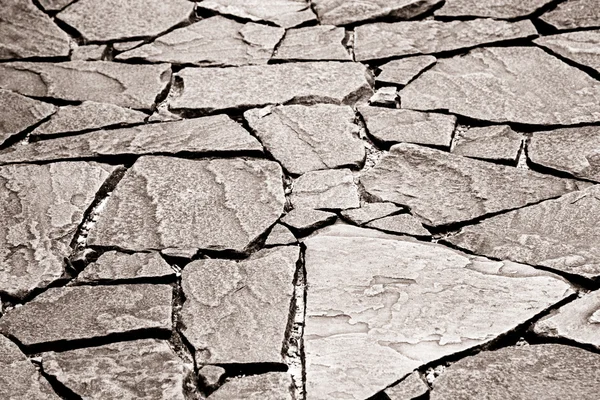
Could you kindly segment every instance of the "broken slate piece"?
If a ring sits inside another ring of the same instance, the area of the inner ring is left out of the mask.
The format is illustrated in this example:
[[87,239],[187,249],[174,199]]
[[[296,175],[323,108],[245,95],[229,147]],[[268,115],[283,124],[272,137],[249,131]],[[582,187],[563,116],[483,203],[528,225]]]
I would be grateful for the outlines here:
[[73,49],[71,56],[71,60],[92,61],[101,61],[106,51],[107,47],[106,45],[85,45],[83,46],[78,46]]
[[265,246],[271,246],[288,245],[297,243],[296,237],[292,234],[288,228],[280,224],[276,224],[273,228],[269,234],[265,243]]
[[277,163],[265,160],[223,159],[197,160],[145,156],[138,159],[125,175],[110,197],[104,210],[88,237],[88,244],[138,251],[163,249],[167,248],[225,250],[243,252],[278,220],[284,209],[284,198],[281,168]]
[[73,61],[53,64],[47,63],[35,63],[25,62],[0,64],[0,88],[11,90],[27,96],[46,97],[72,101],[83,101],[88,100],[115,104],[119,106],[140,109],[149,109],[153,107],[156,98],[165,89],[171,78],[171,70],[169,64],[143,65],[136,65],[103,61],[90,62],[82,61]]
[[568,0],[559,4],[556,8],[538,17],[544,22],[559,30],[575,29],[582,28],[593,28],[600,27],[600,9],[596,0]]
[[288,326],[290,307],[294,291],[293,281],[299,256],[299,246],[286,246],[262,250],[242,261],[210,259],[197,260],[187,265],[182,274],[182,285],[186,300],[181,311],[183,327],[182,333],[194,348],[197,363],[225,364],[234,363],[284,363],[282,354]]
[[443,6],[434,12],[437,17],[464,17],[468,16],[475,17],[488,17],[498,19],[513,19],[528,16],[552,2],[552,0],[530,0],[526,1],[518,0],[446,0]]
[[443,246],[347,225],[337,224],[304,241],[307,247],[305,260],[307,284],[306,317],[304,344],[306,359],[306,399],[362,399],[369,398],[423,365],[446,356],[486,343],[512,330],[573,293],[566,282],[551,274],[528,266],[467,255]]
[[419,398],[424,395],[429,391],[429,387],[423,380],[418,372],[414,371],[400,382],[392,387],[386,389],[384,392],[390,400],[410,400]]
[[209,389],[217,389],[226,373],[225,369],[221,367],[213,365],[205,365],[199,369],[198,374],[203,385]]
[[355,123],[355,114],[351,107],[326,104],[318,104],[311,106],[295,105],[271,107],[250,110],[244,113],[244,117],[267,150],[289,173],[298,175],[309,171],[346,166],[360,167],[365,157],[365,146],[358,136],[359,127]]
[[393,84],[401,86],[405,86],[424,70],[436,63],[436,59],[434,56],[424,55],[389,61],[389,62],[379,67],[381,73],[376,78],[376,82],[379,84]]
[[534,43],[578,64],[591,68],[600,74],[600,30],[591,30],[589,31],[571,32],[547,36],[543,36],[535,40]]
[[292,400],[293,385],[291,377],[288,373],[282,372],[270,372],[265,374],[235,377],[228,381],[206,399],[208,400]]
[[547,199],[556,197],[578,189],[576,182],[517,168],[495,164],[451,154],[438,150],[407,144],[400,144],[392,147],[389,153],[372,169],[363,174],[360,180],[367,193],[383,200],[410,207],[413,214],[430,226],[440,226],[474,219],[489,214],[521,207]]
[[109,335],[151,329],[169,332],[172,327],[171,317],[172,287],[168,285],[142,284],[125,284],[106,286],[81,286],[50,288],[21,307],[15,308],[4,315],[0,321],[0,332],[14,337],[25,346],[74,340],[95,339]]
[[345,218],[358,225],[363,225],[377,219],[379,219],[400,211],[404,209],[392,203],[383,202],[381,203],[368,203],[364,204],[359,208],[343,210],[340,214]]
[[527,20],[515,22],[509,22],[490,19],[476,19],[474,20],[444,22],[435,20],[413,21],[390,23],[378,23],[359,26],[355,28],[355,36],[354,51],[356,61],[367,61],[400,56],[440,53],[473,47],[481,45],[517,39],[527,38],[537,35],[537,31],[531,21]]
[[15,297],[22,298],[35,289],[46,287],[63,275],[64,259],[70,256],[72,252],[70,245],[83,218],[86,211],[91,205],[102,185],[116,168],[108,165],[83,162],[66,162],[44,165],[14,165],[0,167],[0,292]]
[[454,139],[454,144],[452,149],[452,153],[485,160],[505,162],[515,164],[517,160],[521,147],[523,139],[522,135],[513,131],[508,125],[494,125],[495,126],[469,128],[465,133],[457,133]]
[[328,25],[318,25],[307,27],[288,30],[272,59],[280,61],[352,61],[352,58],[346,49],[343,43],[346,34],[345,29]]
[[120,60],[140,59],[151,62],[167,62],[177,64],[193,64],[201,66],[235,66],[253,64],[266,64],[270,59],[274,49],[285,33],[285,29],[252,23],[243,24],[220,16],[214,16],[173,31],[156,39],[152,42],[120,54],[114,58]]
[[340,209],[355,208],[360,206],[360,202],[357,185],[354,182],[354,177],[351,171],[347,169],[334,169],[332,170],[314,171],[308,172],[298,178],[294,181],[291,199],[294,208],[327,209]]
[[42,353],[43,371],[54,378],[81,398],[93,400],[182,400],[186,399],[184,392],[184,379],[191,366],[185,366],[183,362],[170,347],[167,341],[151,339],[120,342],[96,347],[89,347],[67,351]]
[[418,219],[409,214],[406,213],[377,219],[366,224],[365,227],[372,228],[389,233],[422,237],[431,237],[430,232],[422,226]]
[[399,108],[399,100],[397,90],[397,88],[393,86],[388,86],[377,89],[375,93],[369,100],[369,104],[379,106],[394,108]]
[[400,93],[402,108],[421,110],[447,110],[451,113],[486,121],[546,125],[568,125],[600,121],[600,82],[578,69],[570,66],[536,47],[490,47],[473,50],[466,55],[440,60],[434,66],[404,88]]
[[352,105],[359,99],[372,95],[372,90],[366,78],[367,70],[364,65],[356,63],[328,62],[305,62],[258,66],[248,66],[233,68],[185,68],[175,76],[183,80],[183,87],[181,94],[173,96],[169,101],[170,108],[183,110],[190,109],[202,112],[212,112],[225,109],[258,107],[270,104],[287,103],[293,101],[301,101],[305,103],[327,103]]
[[54,113],[57,108],[50,104],[35,100],[7,90],[0,89],[0,103],[2,106],[2,112],[0,115],[0,146],[12,136],[19,133],[43,120]]
[[281,219],[281,223],[287,226],[295,233],[300,236],[306,235],[317,229],[332,223],[337,219],[337,215],[334,213],[317,210],[307,209],[294,209]]
[[135,279],[156,278],[163,278],[174,277],[175,271],[164,260],[157,252],[147,253],[140,253],[128,254],[115,251],[108,251],[100,256],[97,261],[87,266],[77,277],[76,282],[106,282]]

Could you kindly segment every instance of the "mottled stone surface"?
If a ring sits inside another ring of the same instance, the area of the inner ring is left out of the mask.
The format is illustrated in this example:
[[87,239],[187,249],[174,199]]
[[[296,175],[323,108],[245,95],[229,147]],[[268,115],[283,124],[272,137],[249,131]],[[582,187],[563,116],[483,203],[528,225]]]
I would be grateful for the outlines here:
[[519,0],[446,0],[443,7],[435,11],[435,16],[446,17],[477,16],[478,17],[489,17],[499,19],[512,19],[527,16],[552,2],[552,0],[529,0],[525,1]]
[[367,192],[382,199],[410,207],[413,214],[418,216],[429,225],[436,226],[471,220],[492,213],[520,207],[546,199],[556,197],[577,189],[575,182],[522,169],[499,165],[455,155],[437,150],[406,144],[392,146],[390,153],[374,168],[362,175],[361,181]]
[[389,388],[384,391],[390,400],[412,400],[424,395],[429,391],[428,385],[424,382],[419,373],[415,371],[402,380],[401,382]]
[[183,362],[170,347],[168,342],[150,339],[114,343],[97,347],[91,347],[62,352],[50,352],[42,354],[44,372],[55,378],[61,383],[78,395],[86,399],[111,400],[162,400],[182,400],[186,398],[183,391],[185,372]]
[[463,228],[458,234],[447,238],[450,243],[478,254],[551,268],[568,273],[593,278],[600,276],[600,196],[600,187],[594,186],[583,191],[570,193],[555,200],[550,200],[488,219],[472,226]]
[[317,25],[308,27],[288,30],[285,35],[276,53],[272,60],[298,61],[312,61],[316,60],[339,61],[351,61],[352,58],[343,44],[345,36],[345,30],[334,26],[324,25]]
[[480,45],[529,37],[537,35],[537,31],[530,21],[509,22],[490,19],[477,19],[473,20],[445,22],[433,20],[400,22],[394,23],[379,23],[364,25],[355,28],[355,57],[357,61],[364,61],[382,59],[398,56],[438,53],[468,48]]
[[105,41],[158,35],[178,24],[188,20],[194,8],[193,3],[186,0],[130,0],[126,1],[114,0],[106,0],[99,2],[95,0],[80,0],[58,13],[57,18],[65,22],[76,29],[89,41]]
[[124,284],[112,286],[83,286],[51,288],[24,305],[7,312],[0,321],[0,332],[13,336],[26,346],[50,342],[97,338],[112,334],[123,333],[145,329],[172,330],[171,313],[172,287],[168,285],[141,284],[137,285]]
[[402,208],[392,203],[384,202],[380,203],[368,203],[363,205],[359,208],[345,210],[341,212],[342,216],[347,219],[358,225],[363,225],[374,220],[385,217],[389,215],[402,210]]
[[92,61],[98,61],[102,59],[104,55],[108,45],[85,45],[83,46],[78,46],[73,49],[71,56],[71,60]]
[[226,372],[224,368],[218,366],[212,365],[206,365],[199,369],[198,374],[203,384],[210,389],[215,389],[218,387]]
[[89,245],[110,246],[132,250],[162,249],[167,248],[229,250],[241,252],[277,221],[283,211],[284,199],[281,167],[277,163],[264,160],[226,159],[192,160],[163,157],[142,157],[130,168],[109,199],[106,207],[88,238]]
[[182,274],[182,286],[186,299],[182,310],[183,334],[195,349],[195,355],[197,363],[283,363],[282,352],[289,318],[290,306],[294,290],[293,282],[297,262],[300,254],[297,245],[262,250],[254,254],[248,259],[240,261],[226,260],[199,260],[187,265]]
[[402,143],[413,143],[445,147],[449,148],[452,141],[452,136],[456,123],[456,117],[448,115],[432,113],[427,113],[409,110],[397,109],[388,109],[379,107],[359,106],[358,111],[362,115],[368,131],[370,135],[379,141],[387,144]]
[[77,277],[77,282],[108,282],[118,280],[123,280],[166,277],[174,277],[175,271],[164,260],[157,252],[128,254],[115,251],[108,251],[100,256],[97,261],[87,266]]
[[436,60],[435,56],[424,55],[389,61],[389,62],[379,67],[381,73],[376,78],[376,82],[383,84],[395,84],[403,86],[408,84],[414,78],[424,70],[434,64],[435,64]]
[[268,21],[284,28],[289,28],[313,21],[317,18],[311,10],[309,4],[304,0],[272,0],[267,3],[262,0],[206,0],[198,4],[199,7],[219,13],[253,21]]
[[592,400],[597,398],[600,387],[600,355],[574,347],[555,344],[542,344],[533,346],[508,347],[495,351],[485,351],[452,364],[434,383],[431,393],[431,400],[470,400],[475,392],[482,398],[493,400],[513,399],[518,400],[534,399],[542,395],[545,400],[556,400],[571,399]]
[[39,4],[47,11],[58,11],[77,0],[38,0]]
[[2,106],[2,111],[0,114],[0,146],[12,136],[38,123],[45,118],[51,115],[56,111],[56,107],[50,104],[41,102],[7,90],[0,89],[0,103]]
[[0,167],[0,292],[7,293],[12,296],[23,297],[33,289],[46,287],[63,274],[64,259],[70,256],[72,251],[70,244],[86,211],[93,201],[98,191],[115,167],[101,164],[81,162],[47,164],[45,165],[16,165]]
[[244,115],[250,126],[270,154],[281,163],[284,169],[293,174],[302,174],[309,171],[346,166],[360,167],[365,157],[365,148],[358,136],[359,127],[354,123],[355,115],[351,107],[326,104],[318,104],[312,106],[294,105],[270,107],[247,111]]
[[573,61],[581,65],[589,67],[600,73],[600,30],[592,30],[588,31],[572,32],[548,36],[543,36],[533,41],[538,45],[544,47],[557,54]]
[[360,206],[360,202],[357,187],[354,182],[354,177],[351,171],[347,169],[337,169],[333,170],[313,171],[304,174],[294,181],[291,202],[295,208],[326,209],[338,209],[355,208]]
[[487,160],[508,162],[515,163],[522,145],[523,137],[522,135],[514,131],[508,125],[497,125],[493,126],[469,128],[465,133],[457,133],[454,139],[453,153],[469,157]]
[[166,87],[171,77],[171,70],[168,64],[146,65],[132,65],[110,62],[95,62],[74,61],[54,64],[46,63],[35,63],[25,62],[0,64],[0,88],[16,91],[24,95],[38,97],[48,97],[65,100],[76,101],[83,101],[88,100],[115,104],[120,106],[141,109],[150,109],[153,105],[156,98]]
[[282,223],[287,226],[300,235],[304,235],[309,233],[314,230],[334,222],[338,216],[334,213],[324,211],[308,209],[293,209],[281,219]]
[[600,27],[600,9],[597,4],[596,0],[568,0],[558,5],[556,8],[540,16],[541,20],[560,30],[584,28]]
[[273,228],[269,234],[265,243],[265,246],[287,245],[296,243],[297,241],[296,237],[292,234],[288,228],[280,224],[276,224]]
[[397,106],[399,109],[399,99],[396,87],[392,86],[386,86],[380,88],[376,90],[375,94],[369,99],[369,104],[386,107],[396,108]]
[[429,231],[425,229],[418,219],[409,214],[406,213],[377,219],[366,224],[365,227],[377,229],[385,232],[404,235],[408,235],[422,237],[430,237],[431,235]]
[[207,400],[292,400],[292,381],[290,375],[284,372],[270,372],[265,374],[257,375],[245,376],[233,378],[227,382],[207,398]]
[[500,262],[467,255],[439,245],[420,242],[347,225],[335,225],[305,241],[307,286],[305,343],[307,399],[365,399],[384,389],[425,363],[487,342],[521,324],[572,293],[568,284],[554,276],[527,266],[508,262]]
[[274,49],[285,33],[285,29],[252,23],[243,24],[220,16],[215,16],[176,30],[158,38],[150,43],[129,51],[119,54],[115,59],[122,60],[141,59],[152,62],[166,62],[178,64],[194,64],[202,66],[235,66],[253,64],[266,64],[270,59]]
[[402,107],[421,110],[435,110],[444,109],[454,113],[480,120],[499,122],[514,122],[528,124],[553,124],[566,125],[600,121],[600,83],[578,69],[566,64],[537,47],[492,47],[472,50],[468,55],[438,61],[436,65],[424,73],[400,92]]
[[533,164],[569,173],[576,177],[600,182],[600,126],[586,126],[574,128],[567,128],[544,132],[535,132],[531,138],[528,147],[528,157]]

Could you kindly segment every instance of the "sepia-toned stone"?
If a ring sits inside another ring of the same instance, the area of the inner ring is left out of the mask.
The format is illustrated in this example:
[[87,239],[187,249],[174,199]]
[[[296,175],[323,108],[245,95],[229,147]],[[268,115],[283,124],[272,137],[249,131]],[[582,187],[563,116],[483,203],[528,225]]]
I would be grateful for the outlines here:
[[354,181],[354,177],[351,171],[347,169],[331,169],[333,170],[314,171],[308,172],[298,178],[294,181],[291,199],[294,208],[325,209],[340,209],[355,208],[360,206],[360,201],[358,193],[358,189]]
[[75,1],[77,0],[38,0],[39,4],[47,11],[59,11]]
[[292,394],[293,388],[292,380],[290,375],[284,372],[269,372],[264,374],[236,377],[228,381],[216,391],[207,398],[207,400],[293,400]]
[[352,61],[352,58],[343,44],[346,33],[344,29],[338,27],[326,25],[319,25],[289,30],[288,29],[272,60],[298,61]]
[[152,278],[166,278],[175,276],[175,271],[164,260],[157,252],[145,253],[140,253],[128,254],[115,251],[109,251],[102,254],[97,260],[86,267],[78,276],[76,282],[109,282],[113,281]]
[[305,235],[319,228],[332,223],[337,219],[337,215],[335,213],[310,209],[293,209],[281,219],[281,223],[291,228],[293,232],[301,236]]
[[369,104],[379,106],[394,108],[399,108],[399,99],[396,87],[392,86],[385,86],[376,90],[374,95],[369,99]]
[[600,27],[600,9],[597,4],[596,0],[568,0],[561,3],[554,9],[538,17],[546,23],[560,30],[584,28],[591,28]]
[[204,386],[210,389],[217,389],[226,373],[225,369],[221,367],[213,365],[204,365],[198,372],[200,379]]
[[551,0],[530,0],[526,1],[518,0],[446,0],[443,6],[439,9],[435,11],[435,15],[441,17],[461,17],[465,16],[488,17],[498,19],[512,19],[529,16],[553,1]]
[[374,220],[382,218],[402,210],[402,208],[392,203],[386,202],[380,203],[368,203],[364,204],[359,208],[342,210],[341,214],[343,217],[358,225],[364,225]]
[[280,224],[276,224],[273,228],[269,234],[265,243],[265,246],[271,246],[288,245],[297,243],[296,237],[292,234],[288,228]]
[[38,101],[7,90],[0,89],[0,103],[2,106],[2,112],[0,115],[0,146],[12,136],[19,133],[41,121],[51,115],[56,111],[56,107],[50,104]]
[[454,140],[453,153],[473,158],[495,161],[516,163],[521,147],[523,139],[522,135],[513,131],[508,125],[493,125],[495,126],[469,128],[465,133],[457,133]]
[[418,372],[416,371],[409,375],[400,382],[384,391],[390,400],[413,400],[425,395],[429,391],[429,387],[423,380]]
[[316,17],[313,13],[308,3],[304,0],[272,0],[266,3],[262,0],[205,0],[198,4],[198,7],[216,12],[223,15],[228,15],[252,21],[265,21],[273,23],[284,28],[291,28],[309,22],[315,21]]
[[567,59],[569,59],[581,65],[589,67],[600,74],[600,30],[588,30],[590,31],[571,32],[547,36],[543,36],[535,40],[534,43],[551,51]]
[[437,62],[435,56],[425,55],[423,56],[417,56],[390,61],[379,67],[381,73],[376,78],[376,82],[380,84],[393,84],[403,86],[407,85],[411,81],[424,70]]
[[422,226],[418,219],[407,213],[404,214],[401,214],[392,216],[388,216],[380,219],[377,219],[366,224],[365,227],[377,229],[389,233],[422,237],[431,237],[430,232]]
[[78,46],[73,49],[71,56],[71,60],[76,61],[98,61],[102,60],[107,49],[107,45],[86,45],[82,46]]

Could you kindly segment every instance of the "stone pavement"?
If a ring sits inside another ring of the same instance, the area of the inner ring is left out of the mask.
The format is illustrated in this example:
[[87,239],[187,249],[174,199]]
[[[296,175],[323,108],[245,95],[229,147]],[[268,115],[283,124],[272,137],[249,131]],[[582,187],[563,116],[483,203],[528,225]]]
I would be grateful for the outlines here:
[[0,0],[0,399],[293,400],[598,400],[600,389],[600,10],[598,0],[109,0]]

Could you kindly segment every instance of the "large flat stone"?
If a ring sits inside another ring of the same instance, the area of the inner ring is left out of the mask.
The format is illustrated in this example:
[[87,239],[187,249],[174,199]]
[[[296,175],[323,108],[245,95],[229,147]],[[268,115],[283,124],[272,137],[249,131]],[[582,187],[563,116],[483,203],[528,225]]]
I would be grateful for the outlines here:
[[591,278],[600,277],[600,232],[598,228],[600,221],[600,187],[594,186],[583,191],[570,193],[559,198],[490,218],[475,225],[463,228],[458,234],[447,238],[450,243],[478,254],[501,259],[508,259],[529,264],[551,268],[564,272]]
[[140,59],[152,62],[166,62],[178,64],[193,64],[203,66],[236,66],[254,64],[266,64],[270,59],[274,49],[285,33],[284,29],[260,24],[250,23],[244,24],[219,16],[215,16],[176,30],[158,38],[150,43],[118,55],[115,59],[120,60]]
[[76,282],[92,282],[96,283],[155,278],[171,278],[175,276],[175,271],[157,252],[128,254],[115,251],[109,251],[104,253],[94,262],[88,265],[77,277]]
[[16,165],[0,167],[0,292],[17,297],[23,297],[36,288],[44,288],[63,275],[64,259],[70,256],[72,252],[70,245],[87,209],[95,199],[96,194],[115,167],[101,164],[81,162],[47,164],[45,165]]
[[316,17],[313,13],[308,3],[304,0],[272,0],[266,3],[262,0],[205,0],[198,4],[198,7],[217,12],[223,15],[228,15],[252,21],[260,21],[273,23],[284,28],[291,28],[309,22],[315,21]]
[[537,32],[533,24],[527,20],[516,22],[509,22],[491,19],[474,19],[476,20],[445,22],[433,20],[400,22],[394,23],[379,23],[364,25],[355,28],[355,38],[354,53],[357,61],[367,61],[407,55],[432,54],[470,48],[480,45],[535,36]]
[[420,242],[347,225],[336,225],[304,241],[307,247],[305,260],[307,281],[306,324],[304,339],[306,359],[306,399],[365,399],[384,389],[422,365],[438,359],[488,342],[520,325],[572,293],[569,285],[551,274],[523,265],[470,256],[440,245]]
[[436,63],[436,58],[433,56],[425,55],[423,56],[416,56],[390,61],[379,67],[381,73],[376,78],[376,82],[382,84],[393,84],[402,86],[406,85],[425,69]]
[[183,80],[182,94],[171,99],[169,103],[170,107],[176,109],[194,109],[205,112],[236,108],[248,108],[295,101],[314,103],[352,104],[362,97],[370,96],[372,92],[366,77],[367,71],[365,66],[357,63],[323,62],[318,63],[306,62],[259,66],[251,66],[232,68],[185,68],[176,75]]
[[270,372],[266,374],[236,377],[227,382],[207,398],[207,400],[291,400],[294,398],[292,394],[293,383],[290,375],[284,372]]
[[352,61],[352,58],[343,44],[346,35],[345,29],[333,26],[322,25],[308,27],[288,30],[272,59],[282,61],[313,61],[317,60],[334,61]]
[[470,128],[464,132],[457,133],[454,138],[453,153],[469,157],[487,160],[505,162],[513,164],[516,163],[524,139],[523,135],[516,132],[506,125],[495,125],[486,127],[476,127]]
[[597,4],[596,0],[568,0],[561,3],[554,9],[540,16],[540,19],[550,25],[560,30],[584,28],[600,27],[600,9]]
[[588,66],[600,74],[600,30],[592,30],[588,31],[572,32],[540,37],[533,42],[538,45],[548,49],[554,53],[571,60],[583,66]]
[[332,170],[312,171],[304,174],[294,181],[291,197],[291,202],[294,207],[300,209],[304,208],[313,209],[340,209],[355,208],[360,206],[360,202],[357,185],[354,182],[354,177],[351,171],[347,169],[334,169]]
[[552,0],[530,0],[526,1],[518,0],[446,0],[442,8],[435,11],[435,15],[441,17],[461,17],[465,16],[488,17],[498,19],[513,19],[527,16],[533,13],[552,2]]
[[568,125],[600,121],[600,83],[582,71],[566,64],[537,47],[492,47],[473,50],[467,55],[437,61],[436,65],[424,73],[400,92],[402,108],[422,110],[448,110],[452,113],[487,121],[550,125]]
[[274,224],[283,212],[284,202],[282,171],[277,163],[264,160],[226,159],[192,160],[163,157],[141,157],[128,171],[111,196],[95,227],[88,236],[88,243],[92,245],[105,246],[138,251],[154,249],[202,249],[243,251]]
[[31,127],[51,115],[56,111],[56,107],[50,104],[38,101],[7,90],[0,89],[0,104],[2,104],[2,112],[0,115],[0,146],[12,136],[21,132]]
[[183,334],[195,349],[196,362],[200,364],[259,363],[283,363],[283,347],[290,315],[290,304],[294,291],[293,281],[300,252],[298,246],[286,246],[258,251],[248,259],[236,262],[232,260],[199,260],[187,265],[182,274],[182,285],[186,299],[182,310]]
[[366,154],[364,145],[358,136],[359,127],[354,123],[355,115],[351,107],[326,104],[318,104],[313,106],[294,105],[270,107],[250,110],[244,113],[244,117],[267,150],[290,173],[299,175],[309,171],[346,166],[360,167],[365,158]]

